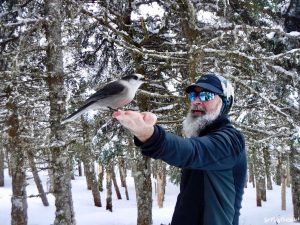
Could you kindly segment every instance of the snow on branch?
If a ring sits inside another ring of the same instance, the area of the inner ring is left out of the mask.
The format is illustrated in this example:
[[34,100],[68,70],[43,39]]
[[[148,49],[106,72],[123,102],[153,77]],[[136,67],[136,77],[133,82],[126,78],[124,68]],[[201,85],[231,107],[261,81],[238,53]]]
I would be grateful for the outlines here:
[[267,57],[263,57],[260,59],[265,60],[272,60],[279,59],[283,58],[283,57],[288,55],[289,56],[293,54],[300,53],[300,48],[296,48],[298,49],[293,49],[289,51],[279,54]]
[[60,140],[54,140],[52,141],[51,141],[50,145],[48,146],[52,148],[59,147],[65,147],[66,145],[66,143],[64,141]]
[[94,19],[99,22],[102,26],[115,34],[121,39],[112,38],[111,35],[103,33],[108,40],[128,50],[141,55],[145,56],[145,58],[152,58],[168,60],[176,60],[187,61],[187,52],[182,51],[176,52],[160,52],[153,50],[149,50],[135,46],[133,41],[129,34],[124,31],[120,31],[100,17],[89,11],[83,8],[83,7],[73,0],[69,0],[67,1],[73,4],[80,9],[81,12]]
[[42,18],[38,18],[40,19],[18,19],[18,22],[12,23],[3,24],[4,27],[8,28],[20,26],[31,24],[38,23],[36,22],[44,21],[44,19]]
[[198,51],[200,50],[204,52],[205,53],[215,53],[219,55],[220,56],[226,56],[233,55],[237,57],[238,58],[243,58],[249,60],[251,62],[255,61],[256,60],[261,60],[260,58],[252,57],[254,56],[249,56],[246,54],[242,52],[238,51],[221,50],[210,48],[205,48],[201,49],[198,49]]
[[243,82],[234,76],[230,75],[228,76],[237,83],[238,83],[243,86],[247,89],[252,93],[258,96],[264,100],[275,112],[282,116],[293,126],[295,126],[295,124],[293,118],[289,115],[284,112],[277,106],[272,103],[271,103],[270,99],[269,99],[263,95],[264,94],[258,92],[244,82]]
[[290,135],[283,133],[279,134],[277,134],[271,135],[265,138],[259,140],[255,140],[254,142],[259,143],[265,143],[269,140],[275,138],[280,138],[281,140],[281,141],[285,139],[288,140],[290,140]]
[[178,105],[178,103],[174,104],[173,104],[166,106],[162,107],[152,110],[154,112],[162,112],[167,110],[171,110],[175,108],[174,107]]
[[271,69],[272,69],[278,73],[281,74],[283,74],[292,78],[294,82],[300,81],[300,77],[298,76],[297,72],[293,72],[285,70],[283,67],[274,65],[270,65]]
[[139,92],[147,96],[155,97],[163,99],[167,98],[165,99],[174,98],[182,98],[182,99],[186,97],[181,96],[165,95],[164,95],[157,93],[147,91],[143,90],[140,89]]
[[258,134],[258,133],[268,137],[261,139],[262,140],[266,140],[271,138],[280,137],[280,138],[285,137],[290,137],[291,133],[289,128],[288,127],[284,127],[281,129],[274,129],[270,128],[266,129],[267,128],[256,127],[254,128],[240,123],[235,121],[232,121],[234,125],[235,125],[239,127],[245,131],[251,133]]
[[269,136],[273,134],[272,133],[266,130],[259,129],[257,128],[253,128],[242,124],[234,121],[232,121],[234,125],[235,125],[246,131],[250,132],[251,133],[258,133]]
[[[224,56],[228,57],[233,56],[237,59],[242,60],[240,61],[245,60],[249,61],[249,63],[253,63],[259,65],[263,62],[267,62],[269,63],[282,58],[285,56],[295,55],[300,52],[300,48],[291,50],[277,55],[266,57],[259,57],[249,56],[245,53],[238,51],[221,50],[210,48],[199,48],[195,51],[202,51],[205,53],[212,53],[217,55],[218,56]],[[296,80],[300,79],[296,72],[294,72],[288,71],[283,68],[279,66],[277,66],[271,65],[272,68],[277,71],[289,77],[291,77]]]

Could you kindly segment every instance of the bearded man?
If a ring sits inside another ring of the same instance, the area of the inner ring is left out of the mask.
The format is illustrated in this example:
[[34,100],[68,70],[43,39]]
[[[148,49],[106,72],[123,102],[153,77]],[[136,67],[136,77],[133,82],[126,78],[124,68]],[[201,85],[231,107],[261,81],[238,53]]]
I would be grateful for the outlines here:
[[244,137],[240,131],[233,127],[229,119],[228,114],[232,106],[234,98],[234,91],[230,82],[222,76],[212,73],[207,73],[200,77],[197,82],[191,85],[186,88],[191,104],[191,106],[187,116],[183,123],[183,133],[185,137],[181,137],[166,131],[160,126],[156,124],[156,116],[149,112],[120,111],[113,113],[113,117],[117,119],[123,126],[131,131],[134,135],[135,144],[141,149],[142,154],[155,159],[160,159],[171,165],[182,168],[182,173],[180,187],[180,192],[178,196],[172,220],[171,225],[238,225],[244,186],[246,178],[247,167]]

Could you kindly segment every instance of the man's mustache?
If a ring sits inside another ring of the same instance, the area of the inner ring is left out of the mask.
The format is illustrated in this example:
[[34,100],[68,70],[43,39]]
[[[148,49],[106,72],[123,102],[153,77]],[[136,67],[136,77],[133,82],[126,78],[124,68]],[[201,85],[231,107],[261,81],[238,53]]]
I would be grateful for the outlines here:
[[194,105],[192,106],[191,106],[190,110],[194,110],[205,111],[206,113],[206,111],[205,107],[198,105]]

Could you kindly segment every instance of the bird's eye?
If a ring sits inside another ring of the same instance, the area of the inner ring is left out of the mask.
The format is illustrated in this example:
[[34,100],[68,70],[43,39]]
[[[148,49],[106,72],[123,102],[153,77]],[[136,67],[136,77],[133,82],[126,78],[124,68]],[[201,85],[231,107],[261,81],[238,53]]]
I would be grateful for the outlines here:
[[133,79],[138,80],[138,76],[134,75],[133,78]]

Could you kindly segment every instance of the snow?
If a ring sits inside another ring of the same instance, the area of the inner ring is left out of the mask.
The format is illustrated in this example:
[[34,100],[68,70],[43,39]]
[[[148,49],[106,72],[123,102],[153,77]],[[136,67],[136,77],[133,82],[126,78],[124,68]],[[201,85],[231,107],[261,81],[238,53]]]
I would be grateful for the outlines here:
[[277,32],[271,32],[266,35],[268,39],[270,39],[274,38],[274,37],[276,33]]
[[63,141],[59,140],[53,140],[55,141],[51,142],[50,147],[61,147],[66,145],[67,144]]
[[160,112],[166,110],[170,110],[174,108],[177,104],[174,104],[170,105],[158,108],[152,111],[155,112]]
[[294,37],[300,36],[300,32],[294,31],[293,31],[288,34],[291,36],[296,36]]
[[16,198],[11,200],[12,203],[15,207],[20,209],[20,211],[23,207],[23,199],[21,198]]
[[139,20],[141,16],[142,17],[144,18],[142,19],[146,19],[151,16],[153,17],[157,16],[161,18],[162,18],[164,14],[164,9],[156,2],[152,2],[154,3],[146,4],[141,4],[138,9],[138,13],[133,12],[131,15],[131,19],[134,20]]
[[217,23],[217,22],[219,18],[220,17],[216,16],[216,13],[208,12],[210,11],[199,10],[199,12],[197,14],[197,19],[202,22],[205,23],[213,24]]
[[237,123],[242,123],[242,122],[244,119],[248,114],[249,113],[245,110],[246,111],[241,112],[237,119],[236,120]]
[[[92,192],[86,189],[85,177],[77,177],[72,182],[72,190],[75,214],[76,222],[77,225],[132,225],[136,224],[137,213],[133,177],[127,176],[127,183],[129,191],[129,196],[130,200],[126,200],[124,189],[120,187],[120,180],[118,179],[119,186],[122,194],[122,199],[118,201],[113,189],[113,212],[105,210],[106,196],[105,190],[101,193],[102,207],[96,207],[93,205]],[[291,193],[290,188],[287,188],[287,210],[282,212],[280,200],[280,186],[273,185],[274,190],[267,191],[267,202],[263,202],[263,207],[256,207],[255,187],[253,189],[252,184],[248,184],[248,188],[245,189],[244,199],[242,206],[240,221],[240,225],[274,225],[272,224],[289,225],[294,224],[293,219]],[[42,205],[41,199],[36,197],[28,198],[28,225],[48,225],[53,224],[55,212],[54,199],[53,194],[47,195],[50,204],[47,208]],[[166,189],[164,208],[158,208],[155,193],[153,195],[153,225],[167,224],[170,222],[178,193],[179,187],[168,182]],[[6,169],[5,174],[5,187],[0,187],[0,217],[1,225],[10,225],[11,195],[11,179],[8,177]],[[33,179],[29,179],[27,189],[28,196],[37,194],[37,190],[34,184]],[[42,173],[40,175],[46,190],[47,175]],[[155,179],[153,179],[153,191],[155,186]]]

